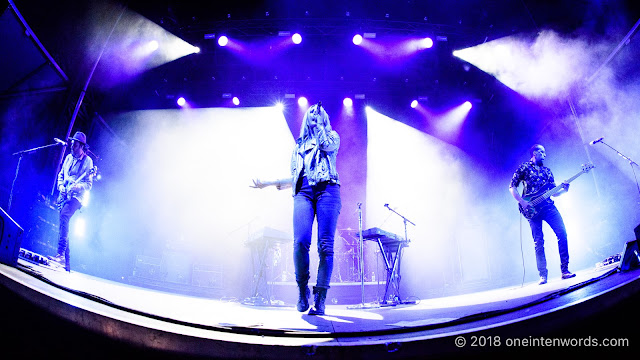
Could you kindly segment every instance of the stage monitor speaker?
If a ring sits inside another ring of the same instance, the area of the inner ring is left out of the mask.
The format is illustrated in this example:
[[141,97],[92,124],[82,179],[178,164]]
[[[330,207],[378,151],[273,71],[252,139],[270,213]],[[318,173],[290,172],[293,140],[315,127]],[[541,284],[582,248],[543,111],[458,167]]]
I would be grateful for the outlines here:
[[638,245],[638,240],[633,240],[635,241],[630,241],[625,244],[622,254],[622,258],[619,266],[621,271],[626,271],[640,266],[640,251]]
[[16,266],[21,244],[23,229],[0,207],[0,262],[12,266]]

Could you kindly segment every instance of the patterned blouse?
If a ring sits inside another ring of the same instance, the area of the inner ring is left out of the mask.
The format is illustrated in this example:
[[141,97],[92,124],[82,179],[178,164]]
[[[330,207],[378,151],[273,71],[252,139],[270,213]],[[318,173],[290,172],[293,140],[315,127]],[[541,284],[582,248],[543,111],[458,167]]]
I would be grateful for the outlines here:
[[510,186],[515,188],[522,182],[524,182],[525,186],[523,197],[533,194],[535,194],[542,190],[556,186],[553,174],[549,168],[544,166],[538,166],[531,160],[524,163],[517,169],[512,178]]

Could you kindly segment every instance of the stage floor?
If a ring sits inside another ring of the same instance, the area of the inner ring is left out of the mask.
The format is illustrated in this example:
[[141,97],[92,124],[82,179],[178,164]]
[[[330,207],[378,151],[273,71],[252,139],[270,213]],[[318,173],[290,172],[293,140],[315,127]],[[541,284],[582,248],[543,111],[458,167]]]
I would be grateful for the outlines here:
[[[395,352],[391,347],[403,345],[405,349],[411,349],[410,344],[425,346],[426,342],[435,339],[450,339],[489,331],[495,335],[502,329],[515,336],[534,336],[541,333],[533,319],[539,318],[558,326],[614,305],[617,300],[638,292],[640,270],[617,272],[617,263],[602,268],[577,272],[575,278],[564,280],[552,277],[547,284],[528,283],[518,286],[461,295],[421,300],[414,304],[400,304],[393,306],[380,306],[375,303],[352,305],[327,305],[325,316],[312,316],[297,312],[294,306],[252,306],[237,302],[174,294],[110,281],[75,272],[70,273],[20,260],[17,268],[0,264],[0,278],[4,286],[62,318],[98,333],[139,346],[186,354],[227,357],[219,344],[233,344],[233,353],[240,357],[256,355],[264,346],[273,346],[273,353],[257,357],[282,357],[275,349],[301,349],[321,354],[320,348],[337,347],[383,347],[388,352]],[[452,340],[447,340],[450,346],[443,353],[460,349]],[[253,345],[249,350],[240,350],[241,345]],[[513,324],[527,324],[516,329]]]

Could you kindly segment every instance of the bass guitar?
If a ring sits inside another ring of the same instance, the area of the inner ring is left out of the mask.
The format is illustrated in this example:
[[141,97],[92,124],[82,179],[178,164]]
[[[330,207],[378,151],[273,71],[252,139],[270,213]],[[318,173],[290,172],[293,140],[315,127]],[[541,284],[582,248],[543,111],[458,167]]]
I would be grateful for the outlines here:
[[524,200],[528,201],[528,205],[525,210],[519,203],[518,205],[520,211],[525,218],[530,219],[534,217],[541,209],[550,204],[549,198],[559,192],[563,188],[563,184],[571,182],[583,174],[588,172],[595,167],[592,163],[582,164],[582,170],[561,184],[550,189],[548,189],[550,185],[533,194],[523,197]]
[[97,166],[93,167],[84,173],[74,181],[65,180],[64,187],[64,191],[59,193],[56,203],[57,209],[61,209],[64,205],[72,196],[75,192],[70,191],[74,186],[87,176],[94,175],[97,171]]

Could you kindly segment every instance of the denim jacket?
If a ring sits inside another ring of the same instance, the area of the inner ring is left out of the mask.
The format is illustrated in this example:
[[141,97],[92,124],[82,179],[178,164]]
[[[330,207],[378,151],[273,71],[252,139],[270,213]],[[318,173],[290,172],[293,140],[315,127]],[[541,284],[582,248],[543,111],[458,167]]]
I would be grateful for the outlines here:
[[316,138],[308,138],[304,142],[302,138],[297,139],[292,155],[291,162],[292,186],[294,196],[297,190],[296,185],[301,175],[306,176],[308,183],[312,186],[324,181],[340,185],[336,165],[336,158],[340,143],[340,139],[337,132],[332,130],[328,131],[324,131]]

